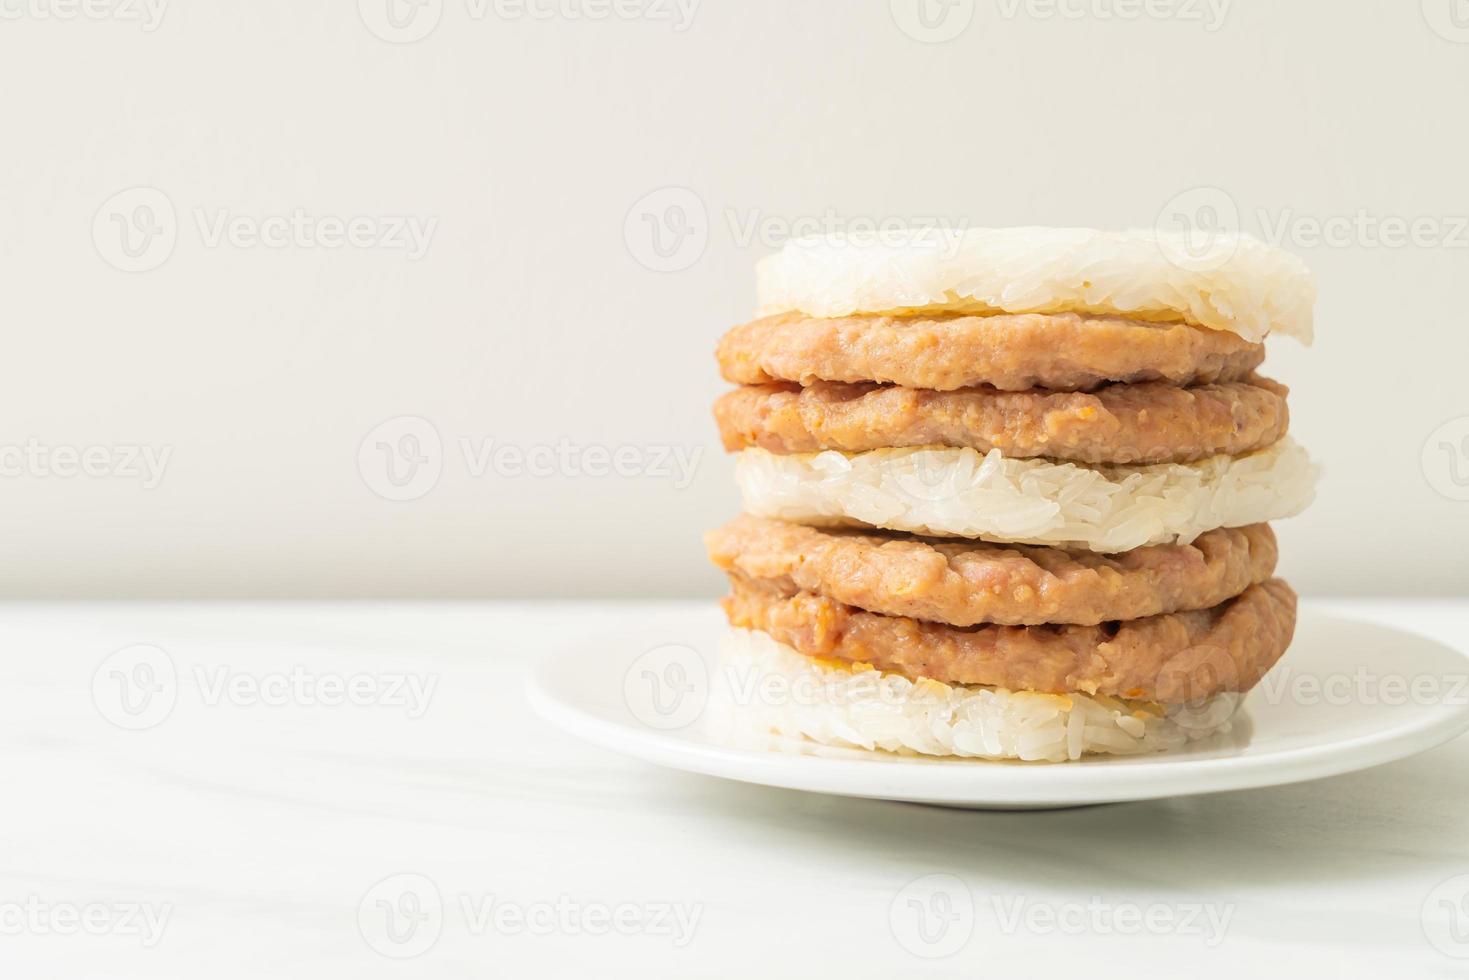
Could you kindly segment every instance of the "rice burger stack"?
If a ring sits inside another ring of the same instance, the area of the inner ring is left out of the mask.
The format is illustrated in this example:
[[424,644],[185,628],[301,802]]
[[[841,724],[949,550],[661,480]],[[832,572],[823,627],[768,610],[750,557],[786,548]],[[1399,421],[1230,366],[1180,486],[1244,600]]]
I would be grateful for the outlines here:
[[761,318],[730,330],[717,349],[723,376],[738,385],[714,409],[725,447],[735,453],[745,514],[706,538],[711,559],[730,576],[725,696],[743,730],[798,736],[826,744],[943,756],[1062,761],[1093,753],[1134,753],[1172,748],[1228,728],[1234,705],[1283,654],[1293,635],[1297,597],[1274,573],[1278,551],[1269,521],[1299,513],[1314,496],[1315,468],[1288,435],[1287,389],[1258,374],[1269,332],[1310,341],[1315,287],[1300,260],[1247,238],[1222,239],[1203,249],[1151,233],[1048,229],[975,229],[896,242],[821,239],[793,242],[759,266]]

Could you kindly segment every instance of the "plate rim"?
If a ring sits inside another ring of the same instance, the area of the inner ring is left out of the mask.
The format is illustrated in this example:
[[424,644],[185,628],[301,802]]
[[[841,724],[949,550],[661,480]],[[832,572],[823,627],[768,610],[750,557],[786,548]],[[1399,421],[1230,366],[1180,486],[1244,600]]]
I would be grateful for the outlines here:
[[[557,695],[548,682],[554,666],[589,642],[584,636],[578,644],[561,644],[537,659],[523,684],[528,701],[541,718],[578,738],[622,755],[667,768],[757,785],[859,798],[978,806],[1069,805],[1147,800],[1286,785],[1358,771],[1406,758],[1447,742],[1469,730],[1469,705],[1430,704],[1387,729],[1337,740],[1264,753],[1202,758],[1161,753],[1142,759],[1108,758],[1105,765],[963,761],[958,765],[988,767],[982,784],[964,783],[941,771],[957,763],[940,758],[911,760],[917,765],[889,764],[878,771],[870,760],[829,758],[758,750],[691,740],[672,733],[603,718]],[[1469,653],[1403,627],[1303,607],[1303,618],[1363,625],[1402,634],[1463,659],[1469,670]]]

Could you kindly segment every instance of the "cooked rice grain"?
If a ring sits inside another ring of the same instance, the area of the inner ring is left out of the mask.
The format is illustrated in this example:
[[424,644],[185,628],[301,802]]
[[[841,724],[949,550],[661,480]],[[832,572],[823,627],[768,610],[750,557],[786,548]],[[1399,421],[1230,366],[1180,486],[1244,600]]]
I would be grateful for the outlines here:
[[1182,322],[1234,332],[1255,343],[1274,331],[1310,343],[1313,330],[1314,279],[1300,258],[1242,234],[1210,236],[1159,233],[1150,229],[1108,233],[1087,228],[1018,228],[916,231],[888,236],[820,236],[795,240],[759,264],[757,272],[761,316],[795,309],[820,318],[860,313],[1088,313]]
[[1150,544],[1190,542],[1205,531],[1275,520],[1297,514],[1313,500],[1317,469],[1302,448],[1288,437],[1268,448],[1242,457],[1216,456],[1196,463],[1093,467],[1035,459],[1009,459],[994,450],[985,455],[968,448],[887,449],[855,454],[832,452],[781,456],[761,449],[746,449],[738,455],[736,475],[748,513],[807,524],[863,525],[920,534],[1119,552]]
[[720,736],[736,744],[758,744],[772,734],[802,738],[824,745],[922,755],[1053,762],[1073,761],[1087,754],[1138,754],[1178,749],[1193,740],[1228,731],[1239,700],[1238,695],[1222,695],[1173,712],[1155,703],[1124,700],[1103,696],[1037,694],[984,687],[963,687],[820,662],[801,655],[762,632],[736,629],[729,632],[721,646],[721,665],[713,689],[711,725]]

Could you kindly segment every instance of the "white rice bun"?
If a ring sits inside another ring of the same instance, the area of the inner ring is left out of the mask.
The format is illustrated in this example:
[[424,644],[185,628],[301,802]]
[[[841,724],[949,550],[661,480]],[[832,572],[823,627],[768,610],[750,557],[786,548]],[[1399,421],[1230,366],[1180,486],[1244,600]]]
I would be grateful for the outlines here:
[[815,317],[889,313],[1083,313],[1182,322],[1236,333],[1254,343],[1273,331],[1310,343],[1313,332],[1314,280],[1304,263],[1292,254],[1241,234],[1164,234],[1151,230],[1116,232],[1079,229],[1029,228],[927,230],[842,237],[829,235],[793,240],[758,265],[757,280],[761,316],[796,310]]
[[971,448],[884,449],[854,454],[832,451],[784,456],[754,447],[740,452],[735,473],[746,511],[754,515],[816,525],[863,525],[919,534],[1119,552],[1150,544],[1190,542],[1205,531],[1280,519],[1299,513],[1312,501],[1318,472],[1304,450],[1289,437],[1265,449],[1242,457],[1218,456],[1190,464],[1089,466],[1038,459],[1008,459],[995,449],[984,455]]
[[720,669],[712,687],[710,734],[732,744],[770,749],[772,736],[796,737],[827,746],[922,755],[1053,762],[1073,761],[1087,754],[1139,754],[1180,748],[1193,740],[1229,731],[1242,696],[1224,693],[1192,705],[1168,706],[1096,695],[1013,692],[998,688],[954,686],[882,672],[869,667],[813,660],[759,631],[734,629],[722,640]]

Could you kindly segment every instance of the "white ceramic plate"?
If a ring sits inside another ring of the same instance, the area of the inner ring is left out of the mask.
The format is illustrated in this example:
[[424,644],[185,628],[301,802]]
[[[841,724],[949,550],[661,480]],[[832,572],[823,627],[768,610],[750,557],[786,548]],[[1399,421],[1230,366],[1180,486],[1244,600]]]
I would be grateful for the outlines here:
[[566,730],[599,745],[658,765],[752,783],[822,793],[978,808],[1044,808],[1127,801],[1278,785],[1340,774],[1403,758],[1447,741],[1469,727],[1469,657],[1411,633],[1318,613],[1303,605],[1294,644],[1278,666],[1248,695],[1230,733],[1202,740],[1179,752],[1137,757],[1090,757],[1078,762],[1055,764],[921,758],[825,747],[794,739],[773,740],[767,751],[721,745],[702,724],[724,620],[718,610],[670,613],[628,634],[606,636],[558,651],[539,663],[528,685],[531,700],[544,717]]

